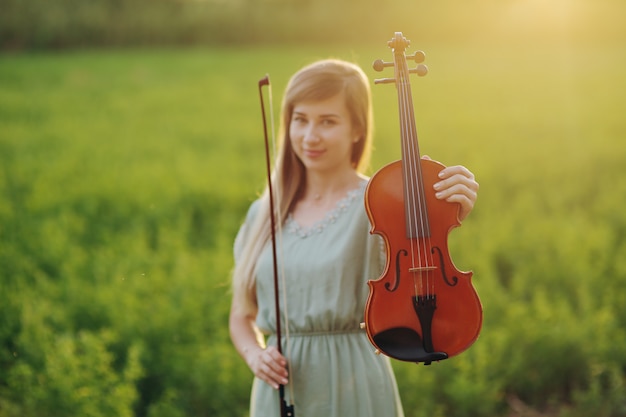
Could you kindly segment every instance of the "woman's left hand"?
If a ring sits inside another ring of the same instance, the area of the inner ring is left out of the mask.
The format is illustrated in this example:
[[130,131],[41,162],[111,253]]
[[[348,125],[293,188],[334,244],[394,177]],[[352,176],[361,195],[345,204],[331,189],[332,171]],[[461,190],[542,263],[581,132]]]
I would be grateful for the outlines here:
[[457,165],[444,168],[439,174],[440,181],[434,184],[434,188],[436,192],[436,198],[451,202],[455,202],[460,204],[459,220],[463,221],[473,209],[477,196],[479,185],[476,181],[473,173],[463,166]]

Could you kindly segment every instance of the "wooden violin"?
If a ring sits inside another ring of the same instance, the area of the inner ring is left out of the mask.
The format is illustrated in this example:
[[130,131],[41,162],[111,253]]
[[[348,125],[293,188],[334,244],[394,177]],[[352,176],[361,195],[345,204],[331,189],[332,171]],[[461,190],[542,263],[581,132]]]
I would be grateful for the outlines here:
[[378,71],[394,66],[395,78],[377,79],[376,83],[395,83],[398,95],[402,153],[402,159],[386,165],[373,175],[366,188],[365,205],[372,226],[371,233],[381,235],[386,245],[386,267],[380,278],[368,282],[370,290],[366,306],[364,326],[370,341],[381,353],[398,360],[428,364],[457,355],[473,344],[478,337],[482,324],[482,305],[471,283],[472,273],[457,270],[448,253],[448,233],[459,224],[459,204],[436,199],[433,186],[438,180],[438,174],[444,167],[441,163],[420,158],[409,77],[411,73],[426,75],[427,67],[423,65],[424,53],[419,51],[409,57],[420,65],[409,70],[405,50],[410,42],[398,31],[388,45],[393,50],[394,62],[375,61],[374,69]]

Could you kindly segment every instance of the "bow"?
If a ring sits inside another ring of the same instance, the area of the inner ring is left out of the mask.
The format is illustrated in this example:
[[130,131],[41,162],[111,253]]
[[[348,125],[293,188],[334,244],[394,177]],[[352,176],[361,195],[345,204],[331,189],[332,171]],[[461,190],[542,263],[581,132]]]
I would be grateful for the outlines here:
[[[274,199],[271,175],[270,150],[267,129],[267,125],[262,86],[270,86],[269,76],[267,75],[258,82],[264,132],[267,176],[270,211],[270,219],[274,280],[275,309],[276,319],[276,327],[277,349],[282,355],[281,332],[280,308],[279,297],[279,285],[277,259],[276,238],[276,223],[274,205]],[[285,399],[285,385],[279,384],[279,395],[280,417],[294,417],[294,405],[288,405]]]

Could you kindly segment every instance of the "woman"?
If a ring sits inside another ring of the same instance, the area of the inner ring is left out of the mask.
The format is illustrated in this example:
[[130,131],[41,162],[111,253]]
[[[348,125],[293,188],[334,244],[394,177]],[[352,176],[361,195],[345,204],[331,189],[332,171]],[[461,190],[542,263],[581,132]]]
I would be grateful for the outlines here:
[[[282,356],[276,348],[272,257],[270,239],[268,192],[252,204],[235,242],[235,268],[233,280],[233,298],[229,322],[231,338],[237,350],[255,375],[251,399],[251,417],[279,416],[278,385],[284,385],[298,417],[357,417],[403,416],[394,375],[387,357],[375,355],[364,331],[359,328],[368,294],[367,281],[379,277],[384,267],[384,247],[379,236],[369,234],[370,225],[363,204],[364,191],[367,179],[362,173],[367,165],[371,147],[371,101],[368,78],[357,65],[338,60],[323,60],[309,65],[295,74],[288,84],[283,102],[279,136],[282,140],[273,178],[274,190],[280,190],[279,210],[282,221],[279,260],[285,279],[281,300],[287,300],[288,320],[283,307],[283,329],[288,325],[289,339]],[[440,182],[435,185],[437,197],[461,204],[460,219],[464,219],[474,206],[478,185],[469,171],[460,165],[443,169]]]

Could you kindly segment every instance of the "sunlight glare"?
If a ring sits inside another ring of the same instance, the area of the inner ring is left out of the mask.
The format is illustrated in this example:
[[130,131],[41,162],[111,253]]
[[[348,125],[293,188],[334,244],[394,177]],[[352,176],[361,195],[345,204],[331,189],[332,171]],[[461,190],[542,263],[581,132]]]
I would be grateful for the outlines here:
[[500,22],[501,28],[519,35],[533,37],[538,35],[546,40],[567,38],[579,29],[584,17],[584,2],[580,0],[513,0],[504,8]]

